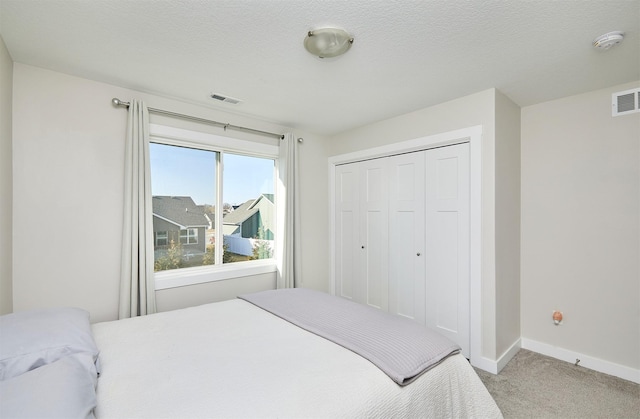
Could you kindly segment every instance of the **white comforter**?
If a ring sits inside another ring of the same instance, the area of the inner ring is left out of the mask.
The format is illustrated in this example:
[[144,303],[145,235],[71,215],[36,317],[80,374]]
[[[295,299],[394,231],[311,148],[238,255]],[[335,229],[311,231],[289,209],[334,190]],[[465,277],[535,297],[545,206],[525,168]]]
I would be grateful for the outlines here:
[[482,418],[501,417],[499,409],[465,358],[460,355],[452,356],[408,386],[400,387],[369,361],[333,343],[297,327],[243,300],[233,300],[124,320],[94,324],[93,331],[100,355],[101,374],[98,381],[96,417],[101,418],[258,418],[267,417],[290,418],[421,417],[473,417]]

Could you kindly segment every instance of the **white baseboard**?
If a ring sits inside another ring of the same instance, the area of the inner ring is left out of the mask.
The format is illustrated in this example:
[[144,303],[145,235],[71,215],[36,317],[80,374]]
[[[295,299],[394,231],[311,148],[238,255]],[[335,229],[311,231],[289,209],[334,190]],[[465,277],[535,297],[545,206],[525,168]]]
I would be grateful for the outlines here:
[[519,339],[513,343],[511,347],[504,352],[498,359],[497,364],[497,372],[499,373],[507,364],[517,353],[521,348],[521,339]]
[[640,370],[614,363],[569,350],[533,340],[525,338],[521,338],[521,348],[529,350],[567,362],[575,363],[577,358],[580,360],[579,365],[583,367],[604,373],[637,383],[640,383]]
[[472,366],[493,374],[498,374],[516,354],[520,350],[521,346],[521,340],[519,339],[512,344],[510,348],[505,351],[496,361],[483,357],[473,357],[472,355],[471,362]]
[[493,374],[497,374],[498,372],[497,366],[497,362],[484,357],[472,356],[470,360],[471,365],[482,370]]

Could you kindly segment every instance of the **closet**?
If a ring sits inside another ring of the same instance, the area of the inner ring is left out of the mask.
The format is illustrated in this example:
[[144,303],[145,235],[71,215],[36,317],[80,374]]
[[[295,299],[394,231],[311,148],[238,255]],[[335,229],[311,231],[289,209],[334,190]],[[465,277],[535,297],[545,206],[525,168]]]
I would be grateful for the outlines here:
[[336,295],[383,310],[407,317],[437,330],[460,345],[465,356],[469,355],[469,143],[464,143],[437,148],[383,157],[335,166],[335,285]]

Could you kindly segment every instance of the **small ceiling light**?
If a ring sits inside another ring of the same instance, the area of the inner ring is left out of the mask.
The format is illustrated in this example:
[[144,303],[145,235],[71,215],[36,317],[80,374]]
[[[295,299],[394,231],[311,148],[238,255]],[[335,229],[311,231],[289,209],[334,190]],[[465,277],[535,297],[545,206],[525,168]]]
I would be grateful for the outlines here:
[[353,43],[354,39],[350,34],[342,29],[336,28],[320,28],[309,31],[304,40],[304,47],[312,54],[321,58],[329,58],[338,56],[348,51]]
[[593,46],[597,49],[607,50],[617,45],[623,41],[624,37],[624,33],[619,31],[613,31],[600,36],[596,38],[593,42]]

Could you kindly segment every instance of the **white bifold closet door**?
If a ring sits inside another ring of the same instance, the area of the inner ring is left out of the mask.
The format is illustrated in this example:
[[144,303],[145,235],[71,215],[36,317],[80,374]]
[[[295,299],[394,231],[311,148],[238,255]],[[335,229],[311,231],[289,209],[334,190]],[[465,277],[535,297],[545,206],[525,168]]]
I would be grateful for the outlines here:
[[469,299],[470,274],[469,257],[470,236],[469,223],[469,150],[468,143],[429,150],[426,154],[426,229],[426,324],[460,345],[463,355],[469,358],[470,354]]
[[388,249],[387,232],[388,228],[387,167],[387,159],[382,158],[338,166],[335,173],[336,208],[335,215],[336,237],[335,241],[336,251],[336,294],[340,296],[384,310],[388,310]]
[[360,281],[361,272],[360,259],[359,187],[360,167],[357,163],[335,166],[335,213],[334,217],[335,231],[335,294],[342,297],[358,302],[363,302]]
[[335,166],[335,281],[337,295],[412,319],[437,330],[460,345],[465,356],[469,357],[469,170],[468,143]]
[[389,312],[413,319],[426,325],[425,301],[426,295],[425,284],[425,251],[425,198],[426,194],[425,185],[425,152],[416,152],[389,157],[389,250]]
[[361,274],[361,279],[364,283],[364,294],[360,300],[370,306],[388,311],[388,258],[389,250],[388,235],[388,159],[382,158],[360,162],[360,178],[361,182],[360,191],[360,265],[364,270]]

